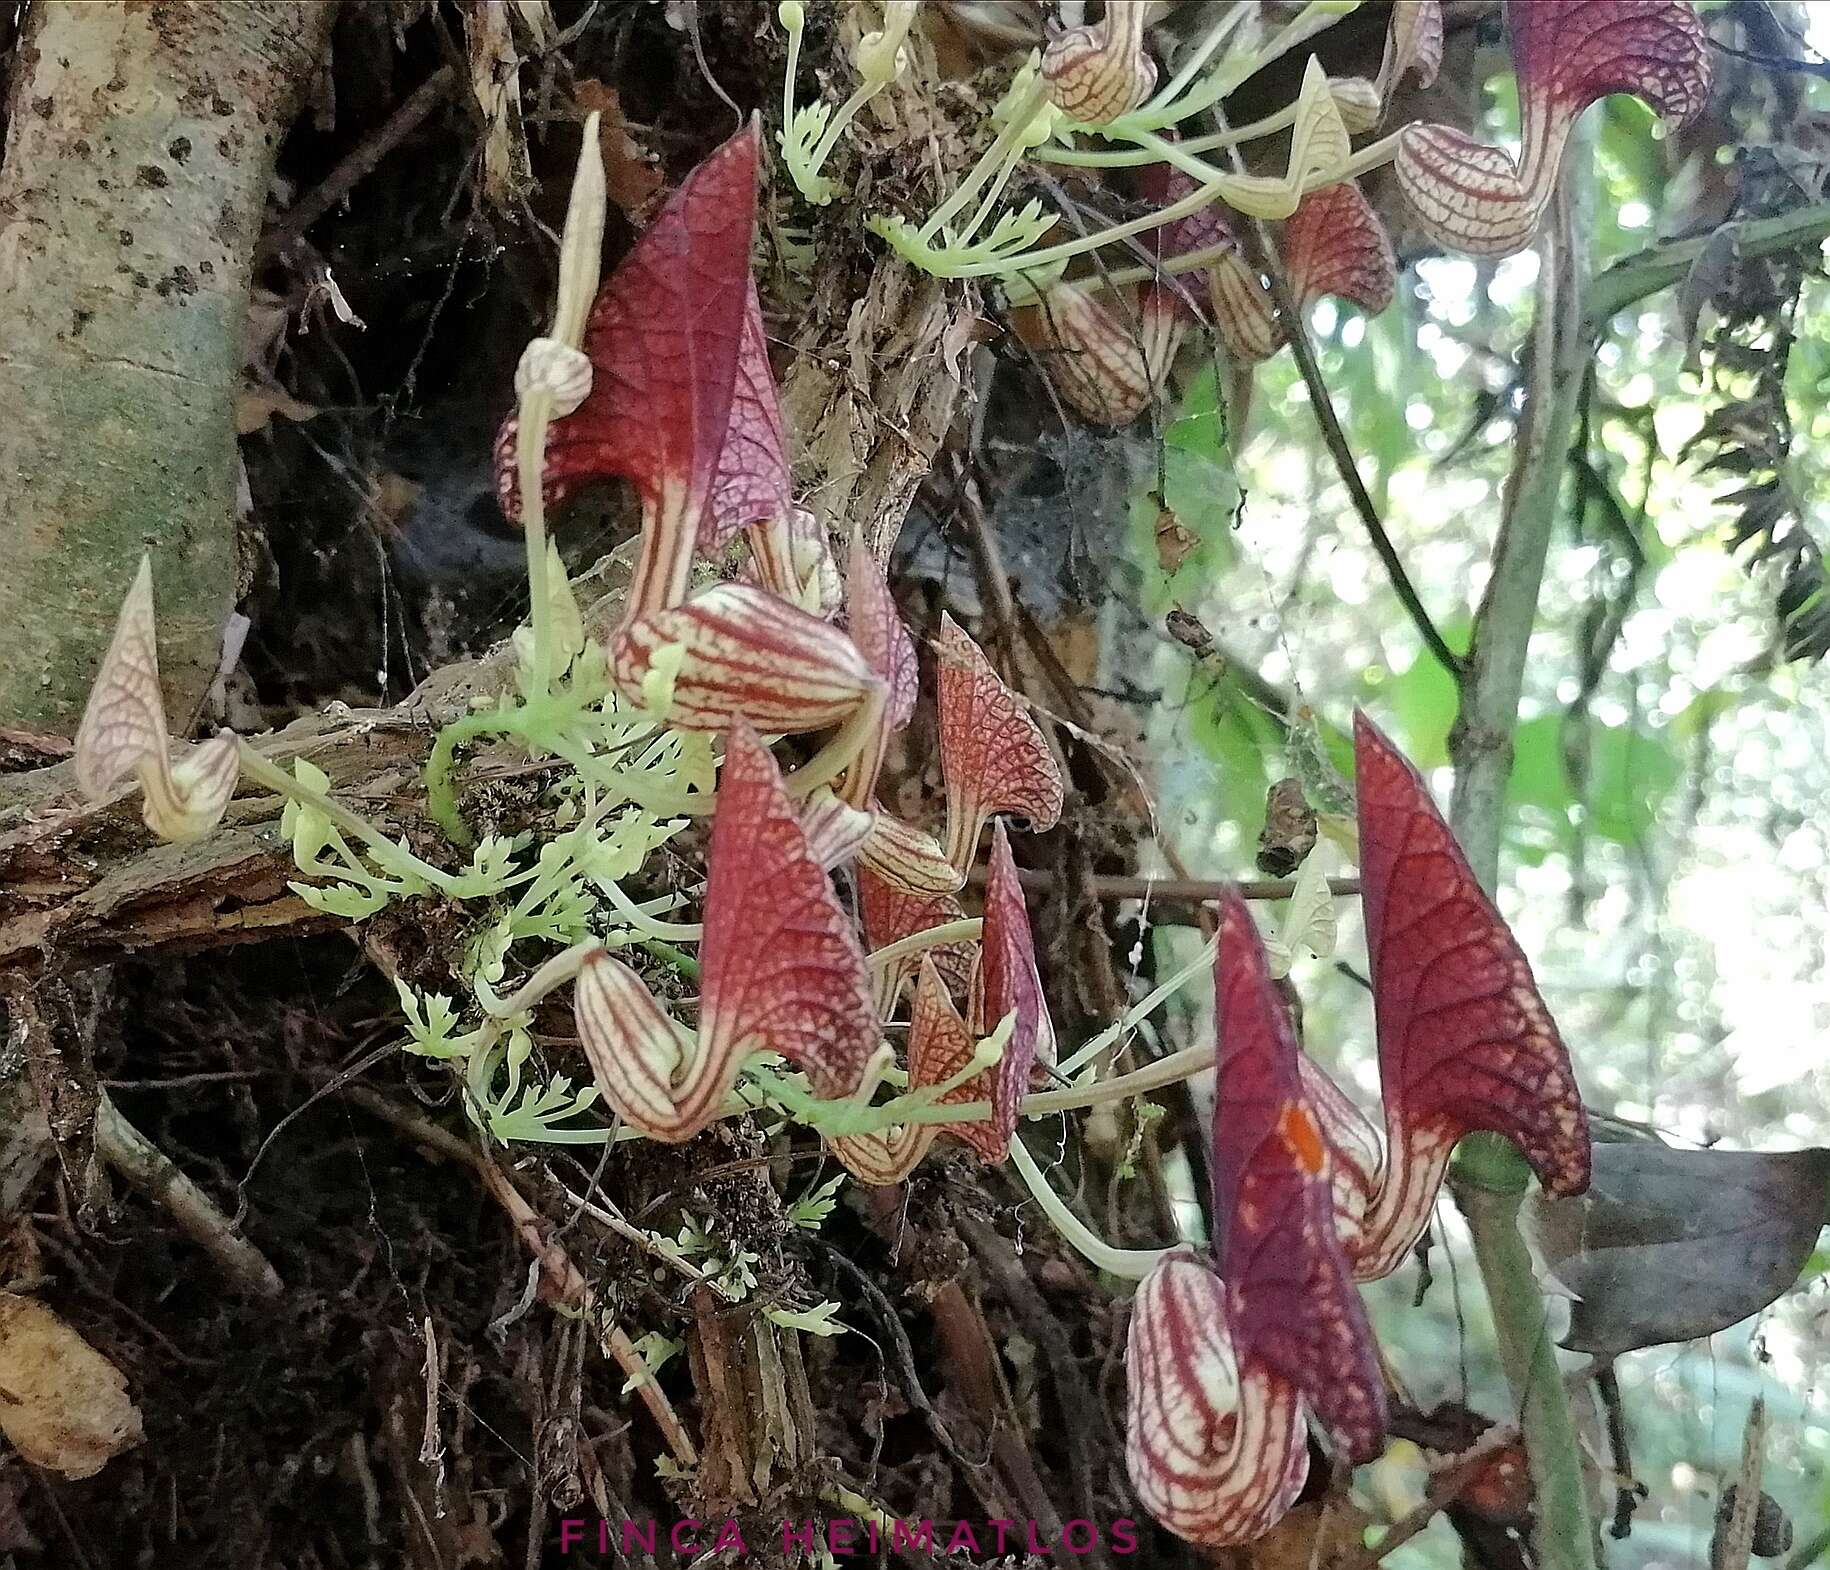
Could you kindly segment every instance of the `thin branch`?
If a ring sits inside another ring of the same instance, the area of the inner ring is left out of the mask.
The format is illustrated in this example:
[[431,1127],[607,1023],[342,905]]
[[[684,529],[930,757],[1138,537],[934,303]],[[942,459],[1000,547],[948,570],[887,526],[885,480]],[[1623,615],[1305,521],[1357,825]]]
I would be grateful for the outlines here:
[[452,65],[441,66],[406,99],[380,127],[345,157],[324,181],[297,202],[262,239],[256,251],[256,262],[280,253],[302,238],[305,232],[372,172],[382,159],[418,127],[449,92],[458,78]]
[[[1681,282],[1720,230],[1683,242],[1652,246],[1609,267],[1590,282],[1585,323],[1588,335],[1598,334],[1613,316],[1641,299]],[[1744,220],[1724,227],[1734,238],[1735,255],[1745,260],[1773,255],[1830,237],[1830,202],[1822,202],[1773,218]]]
[[1422,1500],[1382,1534],[1380,1538],[1353,1557],[1337,1562],[1336,1570],[1372,1570],[1391,1553],[1421,1533],[1441,1511],[1457,1502],[1465,1490],[1473,1483],[1494,1453],[1518,1442],[1517,1430],[1497,1425],[1487,1430],[1465,1451],[1436,1473],[1427,1485]]
[[[1289,898],[1294,890],[1294,879],[1208,880],[1179,877],[1155,877],[1093,874],[1089,880],[1092,891],[1102,901],[1147,900],[1152,904],[1191,906],[1214,904],[1231,891],[1248,900],[1277,900]],[[1045,870],[1018,869],[1018,880],[1027,891],[1045,893],[1054,888],[1055,878]],[[1361,893],[1361,880],[1357,878],[1329,878],[1329,892],[1336,897],[1355,897]],[[976,866],[969,874],[969,882],[981,887],[985,877],[984,869]]]
[[96,1152],[128,1182],[165,1209],[179,1226],[219,1267],[226,1277],[248,1295],[270,1301],[282,1295],[284,1285],[271,1263],[189,1177],[127,1120],[104,1091],[97,1106],[94,1133]]
[[1408,574],[1361,477],[1317,361],[1300,308],[1288,288],[1281,259],[1263,221],[1254,221],[1255,239],[1267,262],[1272,292],[1322,436],[1336,468],[1400,602],[1429,652],[1459,685],[1465,678],[1467,662],[1450,648],[1430,616]]
[[[1592,132],[1568,159],[1568,174],[1543,233],[1528,399],[1485,592],[1478,608],[1450,751],[1455,770],[1450,823],[1476,875],[1490,893],[1498,883],[1499,849],[1525,665],[1591,343],[1582,307],[1584,235],[1578,216],[1580,183],[1593,166]],[[1596,1559],[1578,1436],[1550,1334],[1532,1257],[1518,1229],[1519,1210],[1531,1173],[1519,1150],[1499,1135],[1478,1135],[1462,1141],[1451,1171],[1451,1188],[1468,1221],[1504,1371],[1520,1412],[1538,1506],[1538,1561],[1549,1570],[1595,1570]]]

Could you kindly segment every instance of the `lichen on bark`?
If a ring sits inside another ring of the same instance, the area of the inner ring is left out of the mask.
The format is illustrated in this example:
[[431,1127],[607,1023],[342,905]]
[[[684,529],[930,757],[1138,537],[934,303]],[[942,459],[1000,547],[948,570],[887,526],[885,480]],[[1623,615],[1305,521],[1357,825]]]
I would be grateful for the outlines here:
[[215,672],[222,628],[236,595],[234,402],[251,266],[278,143],[323,52],[336,7],[254,2],[225,8],[48,0],[30,9],[13,68],[0,195],[0,558],[0,625],[8,658],[0,664],[0,722],[69,734],[140,553],[152,550],[160,589],[163,672],[169,713],[188,715]]

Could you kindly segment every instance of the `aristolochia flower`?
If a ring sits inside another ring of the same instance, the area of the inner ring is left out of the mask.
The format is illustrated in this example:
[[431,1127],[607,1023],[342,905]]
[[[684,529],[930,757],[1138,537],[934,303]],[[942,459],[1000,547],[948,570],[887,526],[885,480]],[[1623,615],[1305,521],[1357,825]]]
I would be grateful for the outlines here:
[[1063,113],[1080,124],[1095,125],[1110,122],[1140,106],[1156,87],[1157,67],[1143,47],[1149,0],[1107,0],[1103,17],[1097,23],[1068,30],[1051,42],[1042,55],[1042,74],[1050,101]]
[[1376,1454],[1385,1426],[1384,1393],[1371,1332],[1336,1234],[1326,1145],[1303,1083],[1294,1033],[1245,903],[1235,893],[1224,900],[1216,971],[1217,1077],[1212,1166],[1215,1232],[1211,1257],[1172,1251],[1146,1277],[1134,1302],[1127,1354],[1127,1464],[1141,1501],[1174,1533],[1208,1546],[1234,1545],[1261,1536],[1286,1514],[1309,1473],[1307,1418],[1313,1415],[1342,1459],[1355,1464]]
[[144,822],[161,838],[178,842],[198,839],[221,821],[239,776],[239,743],[232,731],[187,748],[174,765],[159,676],[151,561],[145,556],[122,606],[114,634],[99,670],[76,737],[74,762],[78,788],[92,801],[102,801],[120,780],[132,774],[142,786]]
[[1369,1281],[1390,1273],[1410,1251],[1429,1219],[1451,1152],[1461,1138],[1477,1129],[1504,1134],[1520,1147],[1548,1193],[1574,1194],[1588,1187],[1590,1135],[1570,1059],[1517,941],[1473,874],[1417,771],[1363,714],[1355,722],[1356,781],[1364,909],[1384,1103],[1385,1149],[1354,1105],[1311,1064],[1308,1073],[1315,1107],[1332,1149],[1343,1238],[1357,1278]]
[[1473,255],[1501,255],[1529,245],[1551,200],[1571,132],[1582,113],[1597,100],[1618,91],[1639,95],[1669,123],[1679,125],[1701,112],[1709,95],[1710,65],[1703,28],[1688,0],[1506,0],[1505,12],[1517,77],[1521,135],[1520,156],[1475,140],[1454,127],[1427,123],[1409,125],[1401,133],[1395,168],[1400,185],[1430,232],[1443,244]]

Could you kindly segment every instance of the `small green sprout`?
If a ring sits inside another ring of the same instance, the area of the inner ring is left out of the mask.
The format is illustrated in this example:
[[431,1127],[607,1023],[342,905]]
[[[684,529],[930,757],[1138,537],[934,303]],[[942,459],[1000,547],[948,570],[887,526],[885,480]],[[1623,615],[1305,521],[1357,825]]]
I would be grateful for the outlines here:
[[791,1225],[804,1230],[818,1231],[836,1207],[838,1193],[846,1180],[846,1174],[840,1173],[825,1184],[820,1185],[787,1206],[787,1217]]
[[789,1310],[772,1305],[765,1307],[763,1311],[766,1318],[775,1325],[801,1333],[823,1338],[834,1337],[847,1333],[850,1327],[834,1318],[842,1306],[837,1301],[825,1300],[812,1309],[799,1311]]
[[666,1364],[683,1351],[686,1343],[681,1339],[668,1337],[659,1332],[651,1331],[638,1338],[633,1344],[644,1365],[643,1370],[631,1376],[622,1387],[622,1394],[626,1396],[633,1393],[655,1378]]
[[907,63],[904,45],[917,8],[914,0],[887,0],[883,27],[865,34],[854,48],[851,59],[862,80],[836,112],[823,100],[795,109],[794,91],[805,24],[805,8],[800,0],[782,0],[777,17],[788,36],[789,45],[783,97],[783,131],[778,137],[787,169],[801,195],[813,205],[826,206],[838,191],[834,181],[820,173],[841,135],[865,104],[901,75]]

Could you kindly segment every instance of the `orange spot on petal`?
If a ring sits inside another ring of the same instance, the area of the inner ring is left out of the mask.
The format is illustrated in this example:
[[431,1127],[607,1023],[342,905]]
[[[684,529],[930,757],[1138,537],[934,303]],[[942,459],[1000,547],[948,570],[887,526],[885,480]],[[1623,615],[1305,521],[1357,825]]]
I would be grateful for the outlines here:
[[1278,1132],[1297,1160],[1310,1176],[1320,1176],[1326,1168],[1326,1146],[1318,1126],[1309,1111],[1298,1103],[1287,1103],[1283,1109],[1278,1122]]

